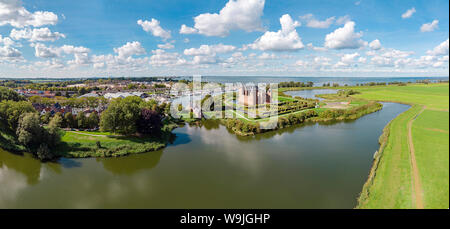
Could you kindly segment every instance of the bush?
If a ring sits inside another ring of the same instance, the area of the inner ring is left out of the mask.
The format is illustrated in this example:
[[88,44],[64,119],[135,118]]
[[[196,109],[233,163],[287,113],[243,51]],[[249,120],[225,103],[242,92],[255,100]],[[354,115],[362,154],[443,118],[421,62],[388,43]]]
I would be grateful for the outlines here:
[[54,156],[50,151],[47,145],[48,144],[42,143],[39,147],[37,151],[37,157],[42,161],[48,161],[53,159],[54,157]]

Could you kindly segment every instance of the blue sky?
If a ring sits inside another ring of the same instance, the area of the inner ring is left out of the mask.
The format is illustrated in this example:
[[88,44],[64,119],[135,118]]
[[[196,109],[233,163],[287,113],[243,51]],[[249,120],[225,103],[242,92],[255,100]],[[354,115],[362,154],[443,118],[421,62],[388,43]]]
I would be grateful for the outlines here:
[[206,75],[235,75],[306,76],[448,76],[449,67],[448,56],[449,1],[445,0],[439,1],[385,1],[363,0],[339,1],[312,0],[308,1],[241,0],[199,1],[170,0],[160,1],[81,0],[77,1],[27,0],[0,0],[0,77],[67,77],[185,75],[199,74]]

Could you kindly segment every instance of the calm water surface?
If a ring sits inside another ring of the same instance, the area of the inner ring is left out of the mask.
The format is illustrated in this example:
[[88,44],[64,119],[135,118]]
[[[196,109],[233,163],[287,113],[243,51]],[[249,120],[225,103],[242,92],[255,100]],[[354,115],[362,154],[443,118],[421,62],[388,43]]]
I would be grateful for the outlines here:
[[332,89],[314,89],[312,90],[306,90],[292,91],[288,91],[284,92],[285,94],[290,95],[294,97],[299,96],[303,98],[307,98],[314,99],[323,100],[323,98],[316,97],[316,95],[323,94],[333,94],[337,93],[338,90]]
[[379,148],[378,139],[384,126],[397,115],[409,108],[405,105],[386,103],[381,111],[367,115],[355,121],[306,125],[263,134],[256,137],[238,137],[229,133],[225,128],[212,121],[208,121],[201,127],[184,126],[175,130],[177,138],[173,144],[159,151],[119,158],[95,159],[62,159],[57,163],[41,163],[28,155],[20,156],[0,150],[0,208],[354,208],[359,193],[370,169],[374,152]]

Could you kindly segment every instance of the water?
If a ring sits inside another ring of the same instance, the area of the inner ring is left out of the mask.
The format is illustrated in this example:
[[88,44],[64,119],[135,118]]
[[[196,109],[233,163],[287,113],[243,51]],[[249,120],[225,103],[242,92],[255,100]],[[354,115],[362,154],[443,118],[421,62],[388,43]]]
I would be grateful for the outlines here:
[[374,152],[379,148],[378,140],[383,128],[389,121],[408,108],[407,105],[386,103],[381,111],[367,115],[355,121],[304,125],[267,133],[252,137],[238,137],[229,133],[227,129],[213,121],[208,121],[201,127],[184,126],[175,130],[177,137],[176,141],[163,150],[120,158],[61,159],[58,163],[41,163],[27,155],[17,155],[0,150],[0,208],[353,208],[370,169]]
[[316,97],[316,95],[323,94],[333,94],[337,93],[338,90],[330,89],[315,89],[311,90],[306,90],[292,91],[288,91],[284,92],[285,94],[290,95],[294,97],[299,96],[303,98],[305,98],[323,100],[323,98]]
[[[331,83],[329,84],[337,83],[340,85],[354,85],[363,83],[378,82],[415,82],[418,80],[428,80],[432,81],[443,80],[449,80],[449,77],[297,77],[275,76],[272,77],[268,76],[202,76],[202,81],[206,82],[227,83],[233,83],[237,82],[244,83],[275,83],[291,81],[298,82],[313,82],[315,86],[321,86],[325,83]],[[187,76],[178,78],[185,79],[192,80],[192,76]]]

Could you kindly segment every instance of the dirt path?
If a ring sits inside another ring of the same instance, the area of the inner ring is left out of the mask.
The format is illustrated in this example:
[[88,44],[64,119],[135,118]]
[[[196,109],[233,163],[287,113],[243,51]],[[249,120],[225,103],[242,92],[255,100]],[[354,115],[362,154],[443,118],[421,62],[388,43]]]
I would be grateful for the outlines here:
[[448,134],[450,132],[445,130],[434,128],[425,128],[423,129],[434,131]]
[[424,208],[423,204],[422,193],[422,188],[420,180],[419,172],[415,156],[415,151],[413,143],[412,132],[412,124],[415,119],[425,110],[424,106],[421,111],[412,119],[408,122],[408,127],[407,125],[408,131],[408,144],[410,149],[411,163],[413,171],[414,189],[415,196],[416,208],[420,209]]

